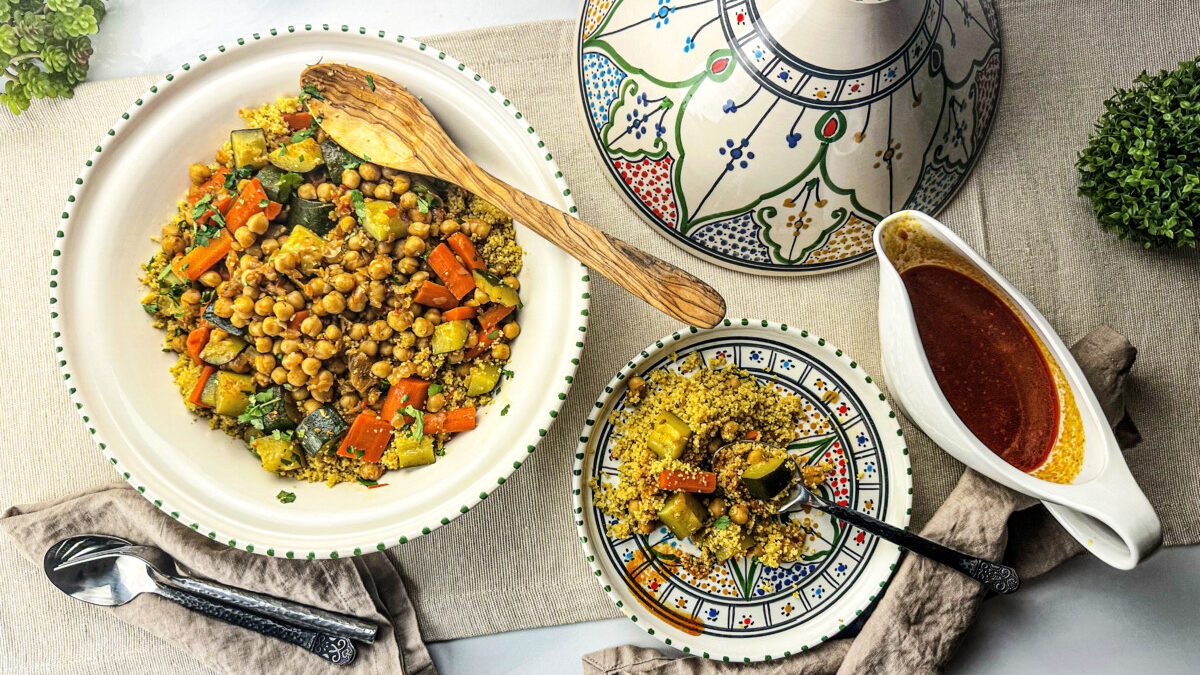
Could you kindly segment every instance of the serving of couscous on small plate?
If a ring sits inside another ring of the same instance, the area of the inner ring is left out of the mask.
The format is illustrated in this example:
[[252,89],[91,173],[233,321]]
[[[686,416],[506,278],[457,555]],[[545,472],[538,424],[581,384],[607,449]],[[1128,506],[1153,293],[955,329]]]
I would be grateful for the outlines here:
[[688,328],[665,337],[643,351],[609,383],[586,424],[576,456],[576,521],[588,560],[606,592],[638,624],[671,646],[708,657],[743,661],[776,658],[810,647],[836,634],[869,606],[891,575],[899,556],[898,548],[816,511],[778,515],[776,497],[792,477],[789,458],[800,468],[800,480],[824,498],[871,514],[899,527],[907,525],[911,502],[909,463],[903,437],[887,401],[856,361],[804,330],[763,320],[732,319],[711,330]]

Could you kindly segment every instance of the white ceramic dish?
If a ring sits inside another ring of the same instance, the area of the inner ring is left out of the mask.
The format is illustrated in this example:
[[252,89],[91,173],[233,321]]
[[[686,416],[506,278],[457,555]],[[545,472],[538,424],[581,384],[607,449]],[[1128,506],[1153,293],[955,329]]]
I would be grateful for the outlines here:
[[[299,484],[262,471],[240,442],[197,422],[185,409],[167,371],[174,359],[160,351],[163,339],[140,307],[139,265],[155,250],[154,237],[188,186],[187,165],[207,160],[239,123],[236,109],[297,92],[303,66],[320,60],[354,64],[404,83],[420,96],[457,143],[485,169],[554,206],[575,211],[560,172],[521,113],[477,73],[425,44],[381,31],[323,26],[298,26],[258,33],[217,49],[167,76],[135,102],[102,140],[78,179],[61,218],[52,269],[52,324],[64,379],[87,427],[114,468],[159,508],[208,537],[255,553],[306,558],[339,557],[396,545],[446,524],[485,497],[521,464],[553,421],[574,374],[586,327],[587,269],[550,244],[518,225],[518,239],[526,253],[522,282],[522,336],[514,342],[511,366],[521,386],[506,382],[477,429],[452,441],[436,465],[386,474],[387,488],[368,490],[358,485]],[[275,497],[283,489],[297,494],[295,502],[282,505]]]
[[806,401],[809,418],[788,450],[801,464],[827,461],[837,468],[818,489],[823,496],[904,528],[911,514],[911,469],[904,439],[888,402],[859,364],[841,351],[805,330],[764,320],[727,319],[712,330],[680,329],[641,351],[608,383],[582,430],[574,468],[575,519],[587,560],[603,589],[631,620],[667,645],[710,659],[742,662],[778,659],[816,646],[840,633],[874,602],[894,572],[901,551],[897,547],[815,511],[808,515],[815,524],[813,547],[802,560],[767,569],[752,558],[731,558],[702,579],[694,578],[673,561],[679,551],[697,552],[690,540],[679,541],[663,526],[648,534],[616,540],[605,531],[612,519],[594,507],[589,480],[614,481],[620,462],[607,452],[615,432],[609,414],[626,406],[625,378],[664,369],[678,370],[684,357],[698,351],[706,361],[719,357],[756,377]]
[[[937,220],[919,211],[901,211],[886,218],[874,233],[875,247],[881,254],[879,317],[883,371],[890,390],[906,416],[949,453],[973,469],[1006,486],[1044,501],[1052,514],[1090,552],[1114,567],[1128,570],[1157,549],[1161,542],[1161,522],[1131,475],[1098,401],[1066,345],[1032,303],[948,228]],[[979,441],[959,419],[944,396],[929,366],[904,284],[881,245],[890,228],[914,219],[922,228],[975,265],[1013,300],[1065,373],[1082,419],[1085,437],[1084,456],[1080,472],[1070,484],[1059,484],[1036,478],[1008,464]]]

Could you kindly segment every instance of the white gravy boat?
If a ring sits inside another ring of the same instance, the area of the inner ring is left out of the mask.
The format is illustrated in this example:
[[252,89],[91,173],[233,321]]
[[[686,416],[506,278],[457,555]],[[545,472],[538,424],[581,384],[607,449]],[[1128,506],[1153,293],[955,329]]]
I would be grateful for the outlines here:
[[[885,218],[874,231],[874,245],[880,260],[879,316],[883,374],[888,388],[904,414],[942,448],[974,470],[1006,486],[1043,501],[1051,514],[1091,553],[1115,568],[1129,569],[1156,550],[1161,542],[1161,522],[1132,476],[1095,395],[1066,346],[1046,320],[1026,298],[948,228],[934,218],[917,211],[902,211]],[[908,292],[896,268],[885,252],[884,239],[896,225],[913,221],[974,266],[1008,295],[1058,364],[1072,390],[1085,435],[1082,465],[1071,483],[1061,484],[1037,478],[1009,464],[977,439],[954,412],[935,379],[921,341]]]

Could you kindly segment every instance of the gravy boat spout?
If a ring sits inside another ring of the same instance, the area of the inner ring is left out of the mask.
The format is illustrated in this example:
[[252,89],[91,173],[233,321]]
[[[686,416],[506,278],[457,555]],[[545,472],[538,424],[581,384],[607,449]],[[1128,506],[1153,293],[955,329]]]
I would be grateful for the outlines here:
[[[918,211],[902,211],[885,218],[874,231],[874,244],[880,260],[879,316],[883,374],[890,392],[906,416],[942,448],[969,467],[1010,488],[1043,501],[1050,512],[1089,552],[1115,568],[1129,569],[1156,550],[1161,542],[1161,522],[1132,476],[1093,391],[1067,347],[1032,303],[941,222]],[[1052,444],[1041,465],[1024,471],[988,448],[955,411],[937,379],[919,330],[913,300],[902,273],[918,265],[939,264],[944,260],[951,261],[944,265],[977,282],[1011,309],[1015,322],[1023,323],[1046,364],[1044,378],[1057,408],[1049,407],[1059,425],[1051,429]],[[933,258],[922,257],[933,250]]]

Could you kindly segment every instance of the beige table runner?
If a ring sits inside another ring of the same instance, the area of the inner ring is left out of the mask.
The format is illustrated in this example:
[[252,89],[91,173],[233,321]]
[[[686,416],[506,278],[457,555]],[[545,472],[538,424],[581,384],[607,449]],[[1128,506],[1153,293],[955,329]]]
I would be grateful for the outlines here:
[[[1085,203],[1075,196],[1074,156],[1113,85],[1125,85],[1143,68],[1157,69],[1196,55],[1200,25],[1191,3],[1124,0],[1082,10],[1067,0],[999,1],[1004,44],[1004,81],[1000,113],[978,169],[941,217],[1030,297],[1070,344],[1096,324],[1109,324],[1141,348],[1127,402],[1145,441],[1127,454],[1135,475],[1162,516],[1167,545],[1200,543],[1200,474],[1186,469],[1200,460],[1200,440],[1192,425],[1200,416],[1196,379],[1200,350],[1200,256],[1193,252],[1146,253],[1099,231]],[[583,563],[570,511],[570,470],[578,428],[604,383],[629,355],[678,326],[635,302],[605,280],[595,280],[592,291],[592,319],[578,377],[558,422],[530,460],[488,500],[446,528],[390,551],[399,557],[427,639],[434,640],[618,616]],[[83,84],[72,101],[41,102],[17,119],[0,113],[0,139],[9,159],[1,203],[0,332],[7,348],[0,365],[0,409],[15,412],[0,429],[0,506],[50,499],[104,484],[113,477],[72,409],[57,372],[48,332],[46,275],[55,217],[81,164],[109,125],[156,77]],[[874,263],[818,278],[768,280],[732,273],[689,256],[650,230],[607,184],[576,109],[571,56],[573,26],[567,21],[441,35],[429,41],[472,66],[508,95],[542,135],[566,176],[585,219],[710,281],[726,296],[731,316],[771,318],[807,328],[854,355],[870,373],[880,373],[875,313],[877,269]],[[25,600],[0,606],[1,670],[32,666],[88,672],[101,660],[114,671],[187,669],[190,660],[168,645],[58,594],[5,542],[0,545],[0,597]],[[963,469],[902,420],[914,466],[914,526],[925,522],[956,482]]]

